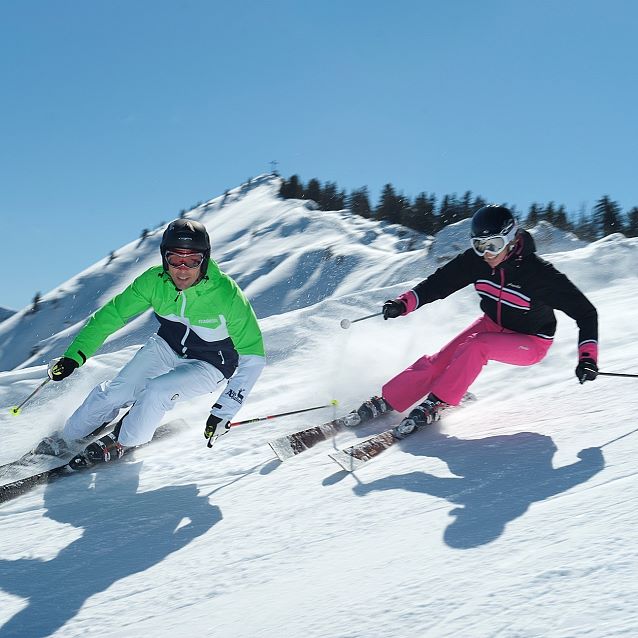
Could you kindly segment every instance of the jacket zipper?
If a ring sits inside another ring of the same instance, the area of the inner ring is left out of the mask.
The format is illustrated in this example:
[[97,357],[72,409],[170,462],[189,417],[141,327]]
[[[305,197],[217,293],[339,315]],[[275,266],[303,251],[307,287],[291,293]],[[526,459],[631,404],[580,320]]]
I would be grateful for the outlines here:
[[[186,356],[187,348],[185,344],[190,332],[190,326],[185,322],[186,329],[183,337],[181,341],[182,349],[182,354]],[[183,296],[182,297],[182,304],[180,314],[181,318],[185,319],[186,297],[184,291],[180,291],[179,295]]]
[[501,283],[499,294],[499,297],[497,303],[497,324],[502,327],[501,318],[502,308],[502,304],[501,302],[503,291],[505,279],[504,271],[501,267],[499,270]]

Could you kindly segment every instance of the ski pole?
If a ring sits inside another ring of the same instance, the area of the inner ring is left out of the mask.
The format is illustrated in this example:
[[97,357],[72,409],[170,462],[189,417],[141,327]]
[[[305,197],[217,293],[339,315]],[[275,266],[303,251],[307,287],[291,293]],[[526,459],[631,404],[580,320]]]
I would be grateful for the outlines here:
[[[322,409],[338,405],[338,400],[332,400],[329,404],[307,408],[260,417],[230,423],[230,427],[232,427],[244,424],[262,421],[290,415],[298,414],[310,411]],[[213,434],[209,439],[207,445],[208,448],[212,448],[218,437],[224,434],[217,435]]]
[[633,430],[617,437],[597,447],[601,449],[612,443],[622,439],[634,433],[638,432],[638,428],[637,428]]
[[348,329],[351,325],[351,324],[371,318],[383,315],[383,312],[379,312],[352,320],[346,319],[342,319],[340,323],[341,328]]
[[230,423],[231,428],[232,427],[244,424],[262,421],[290,415],[298,414],[310,411],[332,407],[338,405],[338,400],[332,400],[329,404],[308,408],[296,410],[288,412],[254,418]]
[[622,373],[615,373],[603,372],[599,371],[597,375],[608,376],[619,377],[638,378],[638,374]]
[[52,378],[48,377],[18,406],[14,406],[10,408],[10,413],[14,416],[18,416],[21,412],[21,408],[39,392]]

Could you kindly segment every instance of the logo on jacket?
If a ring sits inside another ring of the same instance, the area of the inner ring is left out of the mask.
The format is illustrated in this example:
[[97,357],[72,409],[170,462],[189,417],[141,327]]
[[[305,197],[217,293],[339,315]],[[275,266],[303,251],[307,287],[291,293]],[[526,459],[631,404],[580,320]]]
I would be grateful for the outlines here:
[[245,392],[245,388],[241,388],[238,392],[233,391],[235,390],[230,389],[225,393],[229,398],[241,404],[243,403],[244,395],[243,397],[243,392]]

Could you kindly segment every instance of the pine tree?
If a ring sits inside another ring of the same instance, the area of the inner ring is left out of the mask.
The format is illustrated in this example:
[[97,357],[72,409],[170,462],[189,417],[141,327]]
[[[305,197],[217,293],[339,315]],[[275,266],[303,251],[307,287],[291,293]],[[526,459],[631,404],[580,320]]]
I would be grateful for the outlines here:
[[320,182],[315,178],[311,178],[304,190],[303,198],[316,202],[319,206],[321,201],[322,195],[322,191]]
[[381,194],[379,203],[375,211],[377,220],[385,220],[391,223],[400,223],[401,206],[393,186],[389,183],[384,186]]
[[345,193],[342,191],[338,191],[337,184],[333,182],[326,182],[322,190],[320,198],[320,206],[321,210],[342,210],[345,205]]
[[618,203],[611,200],[606,194],[598,201],[594,207],[593,212],[594,221],[600,236],[604,237],[610,234],[624,231],[621,216],[621,209]]
[[335,206],[336,206],[335,210],[342,210],[346,208],[346,202],[347,198],[346,191],[343,189],[337,192],[335,202]]
[[588,241],[595,241],[597,238],[597,232],[595,223],[591,215],[588,214],[584,206],[581,206],[577,219],[576,225],[574,231],[581,240]]
[[471,191],[466,191],[461,199],[459,213],[461,219],[466,219],[472,217],[476,209],[473,208],[472,197]]
[[638,207],[633,207],[628,213],[628,218],[626,228],[626,235],[629,237],[638,237]]
[[282,180],[279,192],[280,197],[287,199],[299,199],[303,198],[304,191],[303,190],[303,185],[300,181],[298,175],[292,175],[288,181]]
[[525,224],[527,228],[532,228],[537,225],[541,217],[541,208],[537,203],[533,202],[530,207],[527,218]]
[[564,205],[561,204],[555,213],[554,218],[554,225],[558,228],[566,231],[571,230],[571,224],[569,223]]
[[348,197],[346,203],[347,207],[352,213],[357,214],[365,218],[370,218],[372,215],[367,186],[352,191]]
[[397,219],[397,223],[410,228],[414,228],[414,226],[410,223],[413,218],[413,208],[409,198],[402,195],[397,197],[397,208],[398,212]]
[[36,292],[32,301],[32,305],[30,311],[31,313],[35,313],[39,310],[40,306],[41,298],[41,294],[40,292]]
[[444,196],[445,207],[443,210],[443,201],[442,204],[442,209],[440,213],[444,217],[446,225],[455,223],[465,218],[463,202],[457,198],[456,192],[452,194]]
[[453,206],[453,201],[452,197],[448,195],[444,195],[440,205],[438,215],[440,228],[444,227],[451,223],[453,212],[452,208]]
[[404,211],[401,223],[428,235],[433,235],[437,230],[437,220],[434,212],[435,208],[435,197],[428,197],[427,193],[421,192],[415,199],[413,204],[408,211]]

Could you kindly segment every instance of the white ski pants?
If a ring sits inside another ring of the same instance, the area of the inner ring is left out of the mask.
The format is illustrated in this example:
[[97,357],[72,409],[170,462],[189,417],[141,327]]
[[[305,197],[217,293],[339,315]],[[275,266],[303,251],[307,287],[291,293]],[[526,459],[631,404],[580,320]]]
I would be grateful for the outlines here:
[[[120,408],[134,404],[122,424],[118,439],[125,447],[140,445],[150,440],[166,412],[172,409],[177,401],[188,400],[200,395],[214,392],[221,383],[227,381],[219,370],[207,362],[179,357],[160,336],[154,334],[112,380],[101,384],[94,388],[82,404],[69,418],[64,427],[63,437],[70,440],[84,437],[105,422],[113,420],[117,415]],[[203,428],[205,417],[202,421]]]

